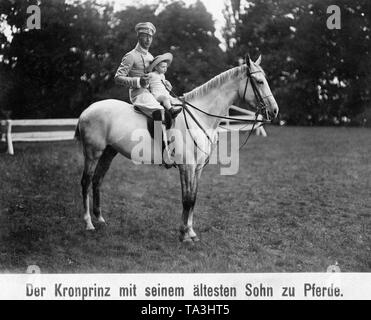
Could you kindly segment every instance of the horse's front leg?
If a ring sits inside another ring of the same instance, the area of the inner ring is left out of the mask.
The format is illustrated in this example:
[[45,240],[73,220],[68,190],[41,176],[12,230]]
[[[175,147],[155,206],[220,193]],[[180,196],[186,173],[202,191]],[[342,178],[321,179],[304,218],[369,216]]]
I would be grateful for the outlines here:
[[193,212],[197,194],[198,185],[198,181],[202,171],[202,167],[194,165],[180,165],[179,167],[182,189],[182,200],[183,206],[182,221],[183,223],[180,229],[181,234],[180,237],[181,241],[185,242],[200,241],[196,234],[193,228]]

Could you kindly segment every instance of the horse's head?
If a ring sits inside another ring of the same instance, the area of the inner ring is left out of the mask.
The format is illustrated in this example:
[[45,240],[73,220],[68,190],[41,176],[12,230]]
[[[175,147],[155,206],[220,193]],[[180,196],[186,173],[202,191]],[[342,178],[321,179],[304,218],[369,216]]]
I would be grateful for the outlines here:
[[268,115],[275,118],[277,117],[279,110],[277,103],[271,91],[263,70],[260,66],[261,60],[261,56],[254,62],[251,60],[249,54],[246,59],[246,63],[247,69],[246,75],[241,79],[239,89],[239,94],[240,98],[244,99],[250,106],[257,108],[260,112],[264,114],[269,118]]

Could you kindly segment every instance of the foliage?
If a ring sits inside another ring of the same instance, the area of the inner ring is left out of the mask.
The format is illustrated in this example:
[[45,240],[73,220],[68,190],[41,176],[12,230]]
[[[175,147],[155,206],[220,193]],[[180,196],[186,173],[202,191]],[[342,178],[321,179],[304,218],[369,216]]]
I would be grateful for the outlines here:
[[[229,45],[229,58],[243,57],[248,50],[253,56],[263,53],[263,64],[267,69],[271,84],[281,108],[281,117],[293,124],[322,124],[337,123],[344,119],[354,119],[371,108],[370,101],[371,62],[370,51],[371,46],[370,31],[370,6],[368,0],[342,0],[336,2],[341,10],[341,30],[327,29],[326,22],[328,17],[327,8],[334,3],[329,0],[295,1],[283,0],[253,0],[234,7],[238,14],[231,10],[231,5],[227,6],[225,14],[230,29],[223,31]],[[231,35],[231,26],[235,31]],[[230,44],[232,38],[235,42]]]
[[14,32],[12,42],[1,37],[2,45],[0,50],[2,77],[10,74],[16,79],[7,89],[2,102],[2,109],[11,109],[13,118],[76,117],[93,101],[105,98],[114,98],[127,99],[127,90],[115,86],[113,80],[117,68],[124,54],[134,48],[136,43],[135,24],[141,21],[151,21],[157,26],[159,31],[155,38],[151,52],[156,55],[171,50],[175,56],[174,63],[167,76],[179,93],[193,88],[223,70],[223,54],[214,35],[215,30],[212,18],[200,1],[187,8],[183,2],[169,3],[161,12],[157,13],[158,6],[127,7],[125,10],[115,13],[111,4],[100,4],[94,1],[81,1],[67,2],[63,0],[41,1],[41,30],[27,30],[25,24],[28,16],[26,8],[37,1],[4,0],[1,4],[1,13]]
[[[341,10],[341,30],[329,30],[326,26],[328,6],[333,2],[329,0],[226,0],[224,36],[226,51],[221,51],[219,39],[215,37],[215,27],[213,18],[200,0],[189,6],[182,1],[164,0],[152,5],[129,6],[115,13],[112,5],[101,1],[31,0],[1,0],[0,8],[0,109],[11,111],[12,118],[75,117],[93,101],[108,98],[128,99],[127,90],[114,85],[113,77],[124,54],[132,49],[136,43],[135,24],[141,21],[152,21],[158,29],[151,50],[153,56],[171,51],[175,58],[167,73],[176,93],[181,94],[194,88],[222,71],[235,66],[249,52],[255,59],[261,52],[264,67],[281,110],[281,118],[291,124],[342,124],[351,119],[354,124],[363,124],[363,118],[370,118],[371,111],[370,100],[371,67],[370,50],[370,6],[368,0],[338,0],[337,4]],[[26,10],[29,5],[40,3],[41,13],[41,30],[27,30],[25,25],[28,15]],[[12,42],[1,31],[6,24],[12,31]]]
[[212,78],[214,76],[226,70],[224,55],[219,46],[220,41],[214,36],[215,29],[211,14],[207,12],[205,7],[199,0],[195,5],[186,8],[180,2],[176,2],[169,5],[158,16],[157,23],[159,27],[158,41],[154,47],[157,52],[163,48],[167,51],[170,50],[176,58],[171,67],[172,71],[169,75],[169,79],[176,84],[176,90],[179,94],[188,91]]

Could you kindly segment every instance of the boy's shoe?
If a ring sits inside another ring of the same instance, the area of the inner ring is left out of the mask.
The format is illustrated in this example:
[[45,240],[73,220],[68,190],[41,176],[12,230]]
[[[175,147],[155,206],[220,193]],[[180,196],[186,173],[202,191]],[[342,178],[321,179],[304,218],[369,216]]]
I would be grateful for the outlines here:
[[173,118],[175,119],[182,110],[182,107],[178,106],[180,107],[173,107],[170,109],[169,110],[170,113],[172,117]]

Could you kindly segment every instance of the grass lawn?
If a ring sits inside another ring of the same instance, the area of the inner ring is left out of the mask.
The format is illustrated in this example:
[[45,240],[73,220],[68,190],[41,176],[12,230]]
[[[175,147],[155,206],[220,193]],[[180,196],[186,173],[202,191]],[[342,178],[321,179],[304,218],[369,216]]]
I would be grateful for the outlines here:
[[116,157],[102,187],[102,209],[108,225],[90,234],[84,230],[83,212],[80,194],[80,179],[82,167],[82,156],[80,148],[75,142],[39,143],[15,143],[15,157],[0,153],[0,272],[24,272],[29,264],[37,264],[43,273],[114,272],[323,272],[336,261],[344,272],[371,272],[371,130],[359,128],[267,127],[268,137],[253,137],[241,152],[239,174],[232,176],[221,176],[217,165],[207,166],[202,178],[195,210],[195,229],[202,240],[194,245],[184,245],[177,240],[181,217],[181,194],[179,176],[177,169],[166,170],[156,166],[137,166],[121,156]]

